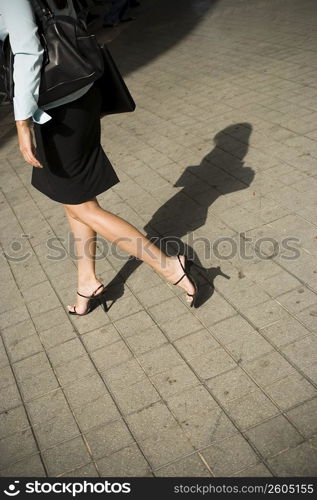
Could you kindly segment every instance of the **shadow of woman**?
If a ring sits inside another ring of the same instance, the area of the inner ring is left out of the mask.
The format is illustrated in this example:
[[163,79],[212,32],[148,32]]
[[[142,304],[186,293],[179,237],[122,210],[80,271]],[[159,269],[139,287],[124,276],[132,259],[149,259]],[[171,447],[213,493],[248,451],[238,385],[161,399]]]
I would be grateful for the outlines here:
[[[251,168],[244,166],[243,158],[247,153],[252,126],[248,123],[240,123],[229,126],[215,135],[214,140],[215,147],[204,157],[199,165],[187,167],[174,186],[182,188],[156,211],[144,227],[147,237],[167,255],[175,255],[180,252],[194,260],[197,265],[195,279],[200,283],[200,288],[204,287],[204,292],[199,294],[200,300],[196,307],[200,306],[213,294],[214,288],[213,283],[215,278],[220,275],[228,279],[230,278],[221,271],[220,267],[204,269],[193,247],[183,242],[181,238],[205,225],[208,214],[208,208],[220,197],[246,188],[252,183],[255,173]],[[107,287],[106,300],[112,300],[113,302],[124,294],[124,284],[132,273],[142,264],[142,260],[131,257],[123,266]],[[228,154],[235,148],[237,156]],[[235,139],[239,137],[239,142]]]

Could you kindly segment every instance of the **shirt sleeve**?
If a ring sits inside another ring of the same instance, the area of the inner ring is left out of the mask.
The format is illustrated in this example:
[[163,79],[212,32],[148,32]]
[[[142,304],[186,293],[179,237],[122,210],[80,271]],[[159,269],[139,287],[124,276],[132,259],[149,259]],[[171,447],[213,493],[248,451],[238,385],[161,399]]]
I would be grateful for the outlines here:
[[33,12],[28,0],[0,0],[0,10],[4,23],[9,34],[11,48],[14,55],[14,70],[13,74],[14,84],[14,97],[13,101],[15,120],[24,120],[31,117],[38,123],[44,123],[52,118],[49,115],[38,108],[38,102],[41,73],[41,69],[44,51],[39,41],[38,31]]

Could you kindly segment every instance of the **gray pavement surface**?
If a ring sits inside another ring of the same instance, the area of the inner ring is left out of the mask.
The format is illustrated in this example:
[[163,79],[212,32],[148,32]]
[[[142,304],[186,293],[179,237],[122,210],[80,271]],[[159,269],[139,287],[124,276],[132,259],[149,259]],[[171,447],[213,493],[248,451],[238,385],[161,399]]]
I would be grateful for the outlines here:
[[[100,308],[84,318],[70,317],[64,307],[75,299],[76,267],[63,208],[40,194],[30,184],[30,169],[19,155],[11,114],[1,107],[1,223],[0,398],[0,475],[7,476],[314,476],[317,471],[317,259],[316,195],[317,179],[317,3],[313,0],[195,0],[151,1],[136,21],[120,31],[111,46],[139,108],[133,115],[112,116],[102,121],[102,143],[122,182],[98,198],[104,207],[129,220],[147,234],[174,235],[193,248],[214,286],[207,301],[198,309],[188,308],[181,290],[166,283],[149,268],[115,254],[99,239],[98,275],[110,285],[109,292],[116,300],[106,315]],[[110,33],[103,31],[98,36],[106,40]]]

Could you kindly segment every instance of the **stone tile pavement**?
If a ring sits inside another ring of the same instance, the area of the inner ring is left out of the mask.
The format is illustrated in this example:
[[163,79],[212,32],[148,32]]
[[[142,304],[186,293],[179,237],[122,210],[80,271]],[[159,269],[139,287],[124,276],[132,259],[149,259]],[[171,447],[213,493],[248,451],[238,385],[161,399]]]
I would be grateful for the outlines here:
[[139,107],[132,116],[115,116],[103,120],[102,142],[122,181],[99,199],[104,207],[124,217],[148,234],[174,235],[193,248],[214,284],[214,291],[200,309],[189,309],[179,289],[168,285],[150,269],[127,260],[127,255],[117,255],[99,238],[97,270],[117,299],[107,315],[101,309],[84,318],[70,318],[64,308],[75,294],[76,264],[62,207],[45,198],[30,185],[30,169],[23,163],[17,150],[11,114],[1,108],[1,256],[0,433],[0,475],[5,476],[305,476],[317,474],[316,420],[317,402],[317,263],[316,259],[317,113],[316,2],[312,0],[237,0],[154,2],[111,45]]

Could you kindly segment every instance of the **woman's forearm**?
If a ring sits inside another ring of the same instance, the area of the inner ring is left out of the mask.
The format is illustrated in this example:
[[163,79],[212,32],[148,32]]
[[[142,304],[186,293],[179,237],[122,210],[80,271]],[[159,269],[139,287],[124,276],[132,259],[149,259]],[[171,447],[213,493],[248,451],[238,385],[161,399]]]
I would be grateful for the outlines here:
[[31,118],[27,118],[29,119],[21,120],[16,120],[16,127],[19,128],[23,128],[25,127],[30,128],[31,124]]

